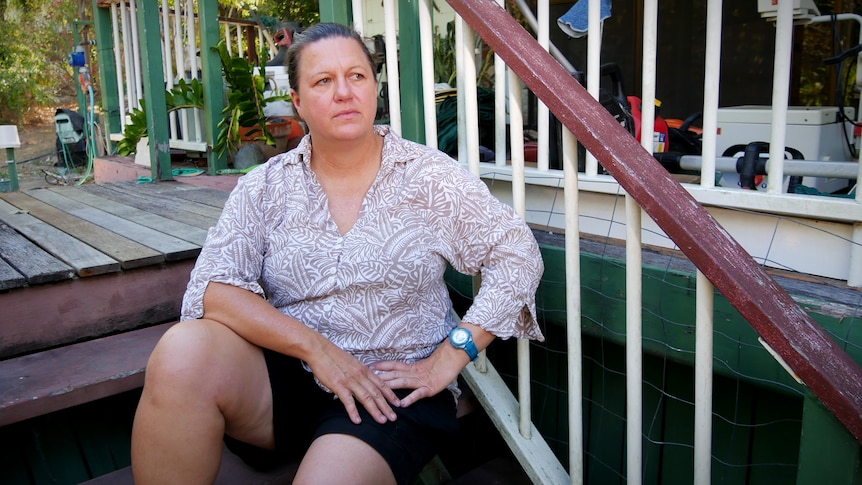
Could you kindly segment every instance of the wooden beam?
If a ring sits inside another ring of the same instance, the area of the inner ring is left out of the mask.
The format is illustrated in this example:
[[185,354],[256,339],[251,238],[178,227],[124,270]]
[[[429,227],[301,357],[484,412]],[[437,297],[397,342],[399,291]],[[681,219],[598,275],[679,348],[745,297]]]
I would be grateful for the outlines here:
[[738,310],[769,345],[838,418],[858,440],[862,443],[862,370],[836,343],[753,259],[717,222],[599,103],[494,0],[447,0],[450,4],[545,104],[557,117],[600,162]]

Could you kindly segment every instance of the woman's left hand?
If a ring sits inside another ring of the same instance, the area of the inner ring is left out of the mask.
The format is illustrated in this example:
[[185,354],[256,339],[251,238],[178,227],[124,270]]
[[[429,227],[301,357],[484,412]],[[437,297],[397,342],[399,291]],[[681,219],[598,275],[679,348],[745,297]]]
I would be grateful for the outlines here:
[[440,351],[446,348],[442,346],[427,358],[411,364],[398,361],[382,361],[369,366],[384,382],[390,389],[414,389],[411,393],[400,400],[401,407],[405,407],[423,398],[434,396],[448,387],[457,377],[469,360],[465,353],[461,350],[461,355],[456,354],[447,356],[448,352]]
[[[470,361],[467,352],[450,345],[448,339],[443,341],[429,357],[411,364],[395,361],[382,361],[369,366],[384,382],[390,389],[413,389],[414,391],[400,401],[400,406],[405,407],[423,398],[434,396],[445,389],[451,384]],[[470,331],[478,350],[483,350],[495,339],[494,335],[469,322],[461,322],[459,326],[466,328]]]

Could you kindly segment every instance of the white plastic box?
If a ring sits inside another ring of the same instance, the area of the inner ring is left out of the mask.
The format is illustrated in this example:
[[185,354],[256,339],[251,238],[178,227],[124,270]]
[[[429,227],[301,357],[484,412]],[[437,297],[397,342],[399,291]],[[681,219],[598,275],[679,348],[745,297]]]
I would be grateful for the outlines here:
[[[853,141],[853,126],[849,123],[839,123],[838,107],[788,107],[785,140],[785,146],[796,149],[803,154],[805,160],[847,161],[853,160],[846,140]],[[717,117],[718,133],[716,145],[717,156],[723,156],[724,151],[735,145],[746,145],[751,142],[770,142],[772,127],[772,107],[746,105],[718,109]],[[805,177],[802,183],[807,186],[814,187],[823,192],[833,192],[848,186],[848,179],[843,179]],[[731,186],[738,181],[738,173],[722,173],[722,186]],[[845,108],[845,114],[852,119],[856,116],[854,108]]]

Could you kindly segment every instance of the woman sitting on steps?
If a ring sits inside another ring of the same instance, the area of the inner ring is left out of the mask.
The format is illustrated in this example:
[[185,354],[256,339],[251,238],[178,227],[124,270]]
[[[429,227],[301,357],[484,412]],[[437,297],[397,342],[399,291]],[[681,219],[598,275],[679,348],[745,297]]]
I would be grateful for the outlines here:
[[[535,292],[544,267],[530,228],[511,209],[492,196],[485,185],[442,152],[402,139],[386,126],[375,126],[377,83],[372,58],[357,33],[339,24],[319,24],[297,35],[288,53],[288,71],[295,110],[310,130],[296,149],[273,158],[240,179],[196,262],[183,302],[182,320],[165,334],[149,359],[144,390],[135,419],[132,448],[133,473],[137,484],[211,483],[218,474],[223,443],[254,467],[301,460],[294,483],[409,483],[436,453],[436,444],[456,430],[457,376],[495,337],[543,339],[535,318]],[[463,273],[482,275],[482,288],[460,324],[456,325],[443,276],[447,263]]]

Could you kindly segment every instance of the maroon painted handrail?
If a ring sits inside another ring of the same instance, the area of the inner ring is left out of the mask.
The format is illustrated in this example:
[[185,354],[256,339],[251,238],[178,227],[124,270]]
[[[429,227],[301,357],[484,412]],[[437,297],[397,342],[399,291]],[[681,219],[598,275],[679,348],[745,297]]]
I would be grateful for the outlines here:
[[734,306],[770,346],[851,432],[862,443],[862,370],[835,342],[792,298],[656,160],[519,24],[495,0],[446,0],[455,10],[549,108],[552,112],[602,164],[711,282]]

